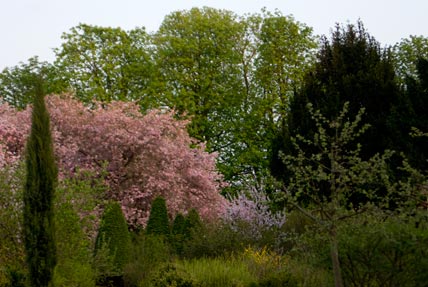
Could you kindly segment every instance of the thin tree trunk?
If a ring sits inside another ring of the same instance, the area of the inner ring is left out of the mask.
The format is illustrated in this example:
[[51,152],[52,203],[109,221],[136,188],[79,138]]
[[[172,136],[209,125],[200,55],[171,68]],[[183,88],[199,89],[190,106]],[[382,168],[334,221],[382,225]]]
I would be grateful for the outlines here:
[[340,264],[339,258],[338,247],[337,234],[336,227],[334,227],[330,230],[331,250],[331,255],[333,270],[334,275],[335,287],[343,287],[343,283]]

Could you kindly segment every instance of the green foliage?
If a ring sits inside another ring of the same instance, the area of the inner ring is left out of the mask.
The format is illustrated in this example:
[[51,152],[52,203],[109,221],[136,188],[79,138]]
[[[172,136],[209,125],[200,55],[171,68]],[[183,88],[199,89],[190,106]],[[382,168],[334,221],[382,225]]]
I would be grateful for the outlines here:
[[423,36],[410,35],[410,37],[403,39],[393,47],[393,52],[394,60],[398,78],[401,84],[405,84],[407,77],[416,78],[418,73],[417,64],[418,60],[422,58],[428,59],[428,38]]
[[146,232],[147,234],[163,236],[168,239],[170,235],[169,221],[166,203],[164,198],[159,196],[153,200],[148,221],[146,228]]
[[[416,67],[415,76],[407,77],[405,82],[406,86],[405,93],[407,96],[407,103],[402,103],[408,105],[409,109],[404,112],[398,113],[394,124],[401,127],[404,135],[401,140],[402,149],[412,166],[420,170],[428,170],[428,153],[426,147],[428,144],[428,136],[422,137],[423,134],[428,132],[427,121],[428,123],[428,58],[425,59],[421,58],[415,62]],[[415,130],[420,132],[414,133]]]
[[199,253],[192,248],[200,249],[197,246],[200,239],[201,239],[207,235],[205,227],[200,218],[199,214],[196,209],[190,209],[185,217],[181,214],[178,214],[174,220],[172,228],[171,240],[171,245],[175,250],[178,255],[183,255],[193,257],[193,252]]
[[56,254],[53,199],[57,181],[57,171],[50,128],[50,121],[48,112],[45,105],[41,79],[36,86],[32,117],[32,121],[31,132],[27,143],[26,162],[26,180],[23,199],[24,203],[24,219],[23,230],[27,262],[29,270],[29,280],[33,286],[50,286],[57,259]]
[[158,287],[192,287],[205,286],[195,282],[195,281],[190,278],[189,274],[182,270],[178,270],[175,266],[169,264],[164,267],[159,269],[152,279],[149,286]]
[[135,234],[134,233],[132,245],[132,254],[130,263],[124,268],[124,279],[126,286],[136,286],[143,282],[142,286],[147,286],[152,278],[156,276],[156,272],[170,260],[171,255],[169,247],[164,238],[155,235]]
[[53,285],[60,287],[95,287],[95,274],[90,261],[85,263],[79,261],[74,259],[66,259],[59,263],[55,270],[55,273],[53,279]]
[[25,256],[25,248],[22,239],[23,205],[23,189],[25,178],[25,166],[20,162],[15,166],[5,167],[0,170],[0,287],[4,280],[8,277],[11,269],[16,270],[22,270],[16,272],[26,273]]
[[192,238],[192,234],[199,231],[203,226],[202,222],[200,218],[199,214],[196,209],[193,208],[189,210],[189,211],[185,218],[183,225],[183,232],[185,240],[191,240]]
[[205,227],[196,232],[192,232],[191,237],[192,239],[185,242],[183,252],[184,258],[196,258],[207,257],[211,258],[219,256],[226,256],[243,249],[245,245],[233,230],[228,225],[220,223],[208,223],[203,226]]
[[[54,273],[53,282],[55,286],[94,286],[94,272],[91,265],[92,261],[92,240],[95,236],[94,229],[94,217],[90,214],[100,202],[101,197],[105,188],[101,181],[95,180],[90,173],[79,172],[76,178],[68,178],[61,180],[55,194],[54,204],[55,212],[55,235],[57,246],[57,263]],[[25,177],[25,166],[19,162],[16,166],[6,167],[0,171],[0,230],[0,285],[21,286],[19,282],[25,281],[27,274],[25,259],[24,245],[22,241],[22,200]]]
[[131,240],[126,221],[122,212],[120,205],[116,202],[112,202],[106,206],[100,224],[95,244],[95,258],[98,254],[99,250],[106,249],[108,257],[111,257],[112,263],[114,267],[114,274],[101,274],[104,276],[119,276],[123,274],[123,269],[130,259],[131,245]]
[[291,287],[295,287],[299,286],[296,280],[290,273],[283,271],[281,272],[274,272],[263,278],[262,278],[256,286],[261,287],[285,287],[283,286]]
[[[337,26],[331,37],[331,42],[326,38],[322,39],[321,48],[312,72],[306,76],[302,89],[296,93],[291,102],[286,129],[279,130],[276,138],[273,143],[272,173],[284,181],[287,181],[287,170],[284,166],[278,152],[295,155],[291,138],[299,134],[305,138],[312,137],[318,129],[307,107],[308,102],[325,117],[331,121],[339,116],[345,102],[349,102],[349,115],[355,117],[361,108],[365,108],[365,120],[371,127],[358,139],[362,146],[360,153],[362,159],[367,160],[377,153],[382,153],[385,149],[400,150],[400,138],[404,135],[399,126],[394,126],[391,120],[394,116],[393,110],[401,111],[408,108],[403,103],[404,99],[395,80],[395,73],[393,63],[389,51],[382,51],[378,42],[366,32],[361,21],[357,25]],[[306,151],[317,151],[307,146]]]
[[143,106],[153,107],[147,97],[149,83],[153,76],[151,60],[148,54],[148,43],[147,34],[143,28],[139,28],[129,31],[125,31],[119,28],[109,28],[80,24],[61,36],[64,41],[60,49],[55,50],[57,58],[55,64],[62,72],[62,76],[67,80],[79,99],[86,103],[92,103],[92,101],[109,102],[116,100],[141,100]]
[[[428,262],[426,258],[428,239],[428,235],[426,227],[427,221],[422,224],[413,218],[394,215],[386,217],[384,213],[372,213],[350,220],[348,224],[341,226],[338,233],[339,249],[343,278],[345,286],[424,286],[427,279],[424,271],[427,267]],[[293,257],[304,262],[314,270],[322,268],[327,269],[331,268],[330,258],[330,251],[327,245],[328,238],[314,230],[301,237]]]
[[[271,281],[273,283],[282,282],[279,280],[288,280],[289,283],[294,284],[297,282],[297,286],[315,287],[320,286],[334,286],[333,279],[331,273],[331,269],[324,266],[314,266],[298,256],[295,256],[298,258],[290,258],[287,262],[287,266],[285,266],[285,271],[281,271],[276,274],[275,273],[271,274],[266,278],[267,282]],[[263,280],[260,281],[263,283]]]
[[46,62],[40,62],[37,56],[28,59],[28,63],[20,63],[19,65],[9,68],[5,68],[0,74],[0,103],[5,102],[19,109],[24,109],[27,105],[32,103],[34,99],[34,88],[40,77],[42,77],[44,81],[43,83],[46,94],[65,92],[68,86],[61,77],[61,73],[57,67]]
[[264,10],[263,16],[259,16],[260,25],[259,30],[256,34],[258,38],[257,48],[259,53],[255,60],[255,79],[260,88],[264,92],[259,96],[264,100],[260,101],[261,108],[265,109],[265,119],[269,120],[265,123],[267,129],[283,128],[289,109],[289,103],[294,91],[301,87],[303,83],[304,76],[309,70],[314,60],[314,51],[316,44],[311,28],[297,21],[291,16],[284,16],[278,10],[274,13],[270,13]]
[[84,286],[89,287],[95,285],[95,274],[91,264],[92,263],[91,240],[83,231],[82,224],[78,214],[74,211],[73,206],[69,203],[63,203],[57,206],[55,215],[56,223],[57,254],[58,260],[53,279],[54,286],[60,287],[73,286]]
[[209,287],[238,286],[248,286],[258,280],[248,269],[245,263],[236,259],[208,258],[197,259],[180,261],[176,262],[177,269],[181,269],[190,275],[190,277],[203,286]]
[[[357,144],[353,148],[356,139],[367,130],[368,125],[361,125],[363,109],[357,114],[354,121],[348,121],[348,102],[344,106],[337,119],[330,120],[323,116],[319,110],[314,111],[312,105],[307,106],[317,129],[311,138],[305,138],[299,135],[292,141],[297,155],[284,155],[284,163],[290,172],[289,183],[283,195],[283,200],[292,207],[297,209],[311,219],[321,230],[327,234],[330,240],[332,264],[337,286],[342,286],[337,237],[338,228],[342,222],[369,210],[373,204],[381,205],[390,203],[387,194],[379,195],[379,191],[387,190],[390,185],[388,176],[387,159],[391,157],[392,153],[387,151],[383,156],[377,155],[366,161],[360,158],[361,145]],[[353,205],[351,199],[355,196],[359,196],[365,199],[363,203]],[[310,147],[305,149],[301,147]]]
[[[275,252],[270,250],[265,246],[263,248],[257,249],[250,246],[244,249],[244,251],[242,254],[242,259],[247,265],[252,274],[256,275],[259,280],[265,280],[265,278],[268,283],[268,277],[275,277],[275,274],[283,273],[282,268],[285,262],[285,258]],[[274,280],[279,279],[278,277]]]
[[[95,178],[94,173],[82,171],[77,171],[73,177],[62,179],[56,191],[55,204],[55,216],[57,249],[58,261],[53,278],[54,286],[94,286],[97,275],[105,274],[107,269],[113,272],[114,268],[112,260],[109,257],[108,250],[105,250],[105,258],[101,258],[99,253],[94,260],[93,253],[93,242],[96,236],[96,217],[94,212],[101,203],[106,188],[102,177]],[[109,268],[104,268],[103,265],[109,265]]]
[[426,227],[426,223],[415,228],[415,221],[411,218],[404,219],[397,217],[381,221],[376,218],[366,218],[366,225],[354,224],[342,227],[339,239],[340,243],[341,260],[343,268],[344,279],[346,286],[422,286],[427,282],[428,278],[425,271],[428,266],[427,254],[428,240],[428,233]]
[[177,108],[180,113],[187,113],[193,117],[189,130],[190,134],[198,139],[211,142],[214,146],[220,140],[219,135],[221,126],[226,133],[231,125],[221,119],[223,117],[229,118],[233,116],[232,111],[239,105],[242,96],[239,92],[240,84],[238,76],[240,56],[238,50],[234,49],[242,31],[242,26],[236,20],[237,16],[229,11],[205,7],[203,8],[193,8],[187,11],[176,11],[166,16],[153,40],[156,47],[156,59],[160,69],[162,77],[161,81],[165,84],[163,92],[168,106]]
[[185,233],[184,235],[185,227],[185,217],[180,213],[178,213],[175,218],[173,222],[171,236],[171,243],[174,248],[176,253],[180,256],[183,252],[183,250],[185,239]]
[[28,287],[27,282],[28,284],[26,270],[22,269],[23,268],[19,266],[15,266],[10,265],[6,266],[5,265],[5,270],[3,270],[5,276],[4,278],[0,277],[0,286],[3,287]]

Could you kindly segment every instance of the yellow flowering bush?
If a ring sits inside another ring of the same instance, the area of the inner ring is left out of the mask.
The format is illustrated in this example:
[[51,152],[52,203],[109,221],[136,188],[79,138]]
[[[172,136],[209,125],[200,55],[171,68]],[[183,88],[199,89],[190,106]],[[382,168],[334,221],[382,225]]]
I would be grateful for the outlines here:
[[248,267],[251,272],[260,278],[266,277],[269,274],[273,273],[278,272],[285,266],[286,262],[285,258],[275,252],[270,250],[265,246],[260,249],[256,249],[250,246],[244,249],[242,256],[245,263],[246,261]]

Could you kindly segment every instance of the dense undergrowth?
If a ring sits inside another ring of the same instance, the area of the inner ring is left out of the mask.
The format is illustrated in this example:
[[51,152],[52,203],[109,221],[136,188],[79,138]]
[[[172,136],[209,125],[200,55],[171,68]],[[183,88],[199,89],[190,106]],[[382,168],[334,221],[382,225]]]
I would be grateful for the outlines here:
[[[246,228],[237,229],[229,223],[220,221],[207,223],[199,220],[193,210],[190,224],[188,215],[181,215],[184,219],[181,225],[186,227],[167,234],[148,233],[143,229],[130,231],[131,241],[131,254],[122,271],[117,273],[109,250],[100,251],[94,256],[96,216],[89,212],[96,205],[105,203],[102,198],[103,184],[83,175],[80,180],[64,181],[59,188],[55,203],[58,261],[54,276],[54,286],[218,286],[333,286],[333,280],[328,239],[313,223],[296,211],[286,213],[286,223],[280,228],[265,229],[260,236],[252,237],[242,233]],[[425,210],[409,216],[373,212],[364,216],[352,219],[345,225],[340,226],[339,247],[345,286],[423,286],[426,281],[428,235]],[[26,286],[27,271],[23,259],[24,250],[18,232],[10,233],[2,232],[0,255],[0,286]],[[1,227],[3,232],[15,226],[15,231],[19,230],[19,205],[3,213],[6,202],[18,202],[19,192],[12,192],[22,174],[19,167],[14,173],[2,172]],[[174,220],[170,219],[170,230],[174,229]],[[81,200],[77,201],[69,200],[71,195]],[[98,280],[105,277],[112,280]],[[243,226],[249,223],[241,222]]]

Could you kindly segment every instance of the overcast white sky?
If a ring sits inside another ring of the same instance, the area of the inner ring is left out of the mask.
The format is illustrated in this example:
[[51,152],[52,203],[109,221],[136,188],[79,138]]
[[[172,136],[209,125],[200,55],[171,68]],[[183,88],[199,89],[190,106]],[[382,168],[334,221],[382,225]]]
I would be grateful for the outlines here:
[[165,15],[173,11],[206,6],[230,10],[240,15],[249,12],[259,12],[262,7],[266,7],[270,10],[278,9],[285,15],[293,15],[297,21],[302,22],[314,28],[315,34],[329,34],[331,28],[337,23],[354,23],[360,18],[371,35],[384,45],[392,45],[411,35],[419,35],[428,36],[428,0],[248,0],[154,0],[150,1],[138,0],[0,0],[0,71],[7,66],[13,66],[36,55],[42,60],[52,61],[54,57],[52,49],[61,46],[61,34],[80,23],[103,26],[118,27],[128,30],[138,26],[144,26],[150,32],[157,30]]

